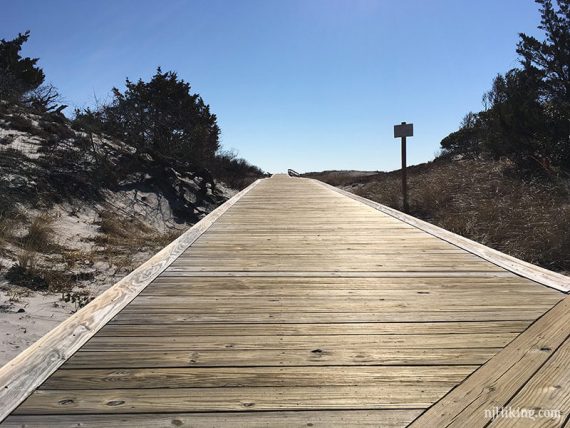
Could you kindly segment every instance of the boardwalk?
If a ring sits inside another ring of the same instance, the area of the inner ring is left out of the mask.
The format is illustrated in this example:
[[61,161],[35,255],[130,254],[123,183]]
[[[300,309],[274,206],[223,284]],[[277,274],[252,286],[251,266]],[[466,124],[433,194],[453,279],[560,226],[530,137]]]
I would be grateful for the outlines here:
[[[274,176],[245,191],[220,215],[193,234],[182,251],[162,258],[160,270],[144,274],[153,280],[148,284],[124,287],[133,297],[108,299],[116,314],[95,301],[96,316],[86,311],[66,327],[72,332],[62,337],[69,349],[45,350],[59,345],[55,334],[1,373],[6,403],[16,401],[3,426],[52,427],[136,426],[141,427],[184,426],[409,426],[484,426],[493,421],[484,415],[484,409],[509,404],[517,407],[563,409],[560,419],[544,419],[545,426],[562,426],[570,408],[570,341],[570,302],[564,293],[534,282],[438,237],[311,180]],[[493,426],[527,424],[529,420],[495,419]]]

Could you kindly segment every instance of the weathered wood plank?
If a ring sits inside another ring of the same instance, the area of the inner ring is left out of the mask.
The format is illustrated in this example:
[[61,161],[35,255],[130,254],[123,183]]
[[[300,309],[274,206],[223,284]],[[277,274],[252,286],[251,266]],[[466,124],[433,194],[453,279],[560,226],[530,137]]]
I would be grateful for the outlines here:
[[549,359],[519,392],[508,402],[508,406],[513,409],[528,409],[533,411],[533,418],[515,418],[497,417],[489,427],[515,428],[531,425],[540,428],[560,427],[568,423],[570,412],[570,338],[565,343],[557,349]]
[[481,365],[503,348],[446,348],[440,349],[395,347],[391,349],[361,348],[350,348],[339,345],[332,348],[321,348],[292,350],[288,349],[262,350],[238,350],[186,351],[180,350],[136,352],[91,352],[80,350],[66,362],[63,368],[118,368],[194,367],[297,366],[347,365],[354,366],[384,365],[389,366],[418,365]]
[[[402,264],[395,261],[383,264],[377,263],[347,263],[340,265],[331,260],[317,265],[307,263],[300,266],[302,272],[320,272],[324,271],[351,272],[447,272],[457,272],[459,268],[466,272],[501,272],[502,270],[495,266],[480,262],[455,264],[448,262],[428,262],[424,263],[418,262],[406,264]],[[190,264],[183,266],[172,266],[167,268],[167,272],[173,274],[188,272],[247,272],[258,271],[278,273],[284,271],[290,271],[293,262],[285,263],[276,260],[272,263],[268,264],[263,264],[259,262],[253,262],[248,265],[241,264],[238,260],[232,263],[221,263],[219,264],[212,262],[206,266],[199,264],[196,265]]]
[[[475,300],[483,295],[490,301],[492,296],[485,296],[485,289],[477,286],[472,289],[457,290],[452,286],[447,289],[436,287],[432,288],[419,286],[402,290],[384,289],[308,288],[290,286],[277,288],[256,288],[252,287],[237,289],[228,285],[224,288],[216,289],[210,289],[207,295],[211,298],[252,298],[256,296],[263,298],[292,298],[303,294],[309,299],[320,299],[328,297],[335,298],[366,298],[378,300],[384,298],[392,301],[401,300],[411,300],[415,299],[427,301],[439,298],[444,298],[449,301],[453,299]],[[190,285],[186,287],[178,285],[166,285],[159,287],[155,287],[140,294],[141,297],[202,297],[205,289],[196,289]],[[513,287],[506,286],[493,292],[499,299],[505,298],[509,295],[523,301],[528,301],[534,298],[544,298],[546,302],[550,297],[535,290],[518,290]],[[561,300],[561,296],[555,296],[552,300]],[[487,292],[492,291],[487,286]]]
[[[253,308],[257,311],[262,311],[277,306],[286,307],[294,311],[300,308],[318,307],[322,311],[333,311],[341,307],[347,309],[357,307],[364,311],[372,309],[381,310],[389,310],[395,307],[404,308],[420,307],[425,309],[439,305],[441,311],[445,308],[463,309],[468,310],[474,307],[500,308],[516,306],[521,309],[537,307],[533,296],[501,294],[486,296],[466,293],[462,298],[457,295],[443,293],[439,294],[415,294],[404,296],[391,296],[384,294],[377,296],[363,296],[351,294],[338,296],[332,294],[328,296],[313,296],[300,294],[296,296],[232,296],[230,301],[223,296],[194,296],[186,301],[181,301],[180,296],[170,295],[165,296],[149,295],[142,295],[134,302],[131,308],[145,307],[150,309],[158,307],[170,309],[181,308],[196,309],[202,307],[216,306],[218,312],[226,307],[239,307],[243,312]],[[541,295],[541,305],[548,307],[552,306],[562,299],[558,296],[549,296]]]
[[226,427],[230,428],[239,427],[262,428],[272,427],[277,428],[328,428],[332,426],[353,426],[393,428],[400,428],[405,426],[420,413],[423,409],[408,409],[404,410],[388,410],[308,411],[252,412],[196,413],[174,413],[158,414],[154,413],[121,415],[104,415],[100,414],[80,415],[71,415],[11,416],[2,424],[7,428],[75,428],[104,428],[124,426],[128,427],[151,428],[178,427],[186,426],[198,428]]
[[366,292],[391,293],[430,293],[439,292],[449,294],[473,294],[484,295],[491,292],[495,294],[506,293],[549,295],[564,297],[561,293],[555,290],[545,289],[526,279],[511,274],[506,276],[437,276],[429,275],[408,277],[404,276],[392,277],[279,277],[233,276],[229,277],[211,276],[189,277],[166,277],[161,275],[153,282],[152,287],[147,287],[140,295],[157,294],[165,290],[175,290],[177,293],[207,295],[234,293],[239,296],[249,291],[255,294],[274,293],[299,295],[300,292],[312,293],[316,292],[325,293],[340,291],[349,292],[359,295]]
[[384,384],[388,387],[393,384],[403,383],[440,384],[454,386],[480,366],[471,364],[470,366],[406,366],[397,368],[384,366],[265,367],[187,368],[127,369],[123,368],[111,369],[87,369],[79,370],[59,369],[39,389],[58,389],[63,390],[76,389],[174,388],[203,387],[273,387],[330,386],[339,385],[343,386],[378,385]]
[[506,405],[511,399],[533,376],[567,338],[570,334],[570,297],[567,297],[532,325],[497,355],[446,396],[433,405],[426,413],[413,422],[412,427],[439,426],[451,427],[484,426],[490,422],[485,416],[485,410]]
[[504,346],[516,337],[518,333],[486,334],[475,334],[391,335],[369,335],[365,334],[355,335],[295,336],[180,336],[154,337],[150,342],[146,336],[121,337],[95,336],[81,348],[86,351],[135,352],[178,350],[192,351],[232,349],[236,350],[301,349],[313,350],[318,348],[325,349],[342,347],[367,349],[372,348],[377,349],[398,347],[419,349],[426,348],[498,348]]
[[359,278],[363,277],[370,278],[422,278],[431,277],[435,278],[444,277],[450,278],[457,277],[463,278],[468,277],[475,277],[479,278],[484,277],[497,278],[512,277],[512,273],[505,271],[470,271],[466,270],[444,271],[439,270],[423,271],[315,271],[222,271],[218,272],[214,271],[205,272],[193,271],[176,271],[172,272],[167,270],[160,275],[164,277],[229,277],[300,277],[304,278],[321,277],[328,278],[326,277]]
[[452,309],[434,311],[426,310],[422,311],[399,308],[401,310],[364,312],[278,312],[274,311],[251,313],[222,312],[218,313],[206,312],[202,313],[185,311],[170,313],[171,312],[142,313],[138,311],[123,311],[115,317],[113,323],[123,324],[140,323],[146,322],[156,324],[199,323],[259,323],[263,324],[278,323],[355,323],[394,322],[436,322],[459,321],[463,322],[484,321],[490,321],[533,320],[540,316],[549,308],[544,306],[538,306],[531,309],[509,308],[496,309],[484,308],[475,308],[468,310],[456,310]]
[[330,410],[353,409],[367,410],[378,409],[410,409],[425,408],[451,388],[445,385],[412,383],[404,385],[397,383],[392,385],[372,386],[339,386],[295,387],[223,388],[223,395],[219,388],[146,389],[80,390],[36,390],[13,414],[40,414],[123,413],[239,411],[302,410]]
[[170,337],[190,335],[197,336],[294,336],[353,335],[366,333],[370,335],[387,334],[422,334],[490,333],[488,334],[519,333],[528,327],[531,321],[506,321],[468,322],[410,323],[395,322],[391,323],[299,323],[285,324],[281,323],[271,324],[234,324],[230,323],[218,324],[211,323],[184,324],[150,324],[142,319],[140,324],[108,324],[98,332],[97,337],[111,336],[122,337],[143,336],[148,338],[153,336]]
[[[296,305],[290,305],[277,299],[273,301],[244,301],[238,306],[230,302],[219,299],[216,303],[215,299],[210,300],[208,309],[204,306],[208,301],[196,301],[190,299],[186,301],[179,301],[163,305],[153,303],[137,302],[127,308],[125,312],[139,311],[143,313],[207,313],[211,314],[224,313],[246,313],[289,312],[306,312],[311,311],[317,313],[340,312],[373,312],[382,311],[395,312],[399,310],[412,312],[426,310],[430,308],[437,312],[456,312],[480,310],[498,311],[507,310],[513,310],[512,306],[507,303],[503,304],[499,303],[485,302],[477,305],[461,304],[442,302],[440,307],[418,302],[413,302],[402,303],[385,301],[337,302],[325,300],[307,301],[303,301]],[[530,303],[522,304],[515,309],[521,311],[539,309],[543,312],[549,309],[557,301],[549,302],[534,305]]]

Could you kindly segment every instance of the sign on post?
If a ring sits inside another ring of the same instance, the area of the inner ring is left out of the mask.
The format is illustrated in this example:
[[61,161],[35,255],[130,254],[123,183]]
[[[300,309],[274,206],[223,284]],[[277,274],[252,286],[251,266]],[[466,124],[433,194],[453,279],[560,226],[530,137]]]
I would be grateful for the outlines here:
[[402,175],[402,183],[403,205],[403,211],[408,214],[409,210],[407,190],[407,172],[406,149],[406,137],[410,137],[413,136],[413,124],[411,123],[402,122],[401,124],[394,126],[394,138],[401,138],[401,146],[402,168],[401,167]]
[[395,125],[394,128],[394,138],[398,138],[409,137],[413,136],[413,124],[411,123],[402,122],[400,125]]

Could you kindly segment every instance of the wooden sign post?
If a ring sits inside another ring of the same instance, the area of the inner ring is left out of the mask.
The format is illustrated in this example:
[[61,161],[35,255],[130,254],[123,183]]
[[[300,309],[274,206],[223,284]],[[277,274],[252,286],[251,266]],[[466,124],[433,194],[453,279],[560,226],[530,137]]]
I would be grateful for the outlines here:
[[406,149],[406,137],[410,137],[413,136],[413,123],[408,124],[405,122],[401,122],[401,125],[394,125],[394,138],[401,138],[401,159],[402,165],[401,169],[402,173],[402,183],[403,205],[403,211],[408,214],[409,208],[407,190],[407,172]]

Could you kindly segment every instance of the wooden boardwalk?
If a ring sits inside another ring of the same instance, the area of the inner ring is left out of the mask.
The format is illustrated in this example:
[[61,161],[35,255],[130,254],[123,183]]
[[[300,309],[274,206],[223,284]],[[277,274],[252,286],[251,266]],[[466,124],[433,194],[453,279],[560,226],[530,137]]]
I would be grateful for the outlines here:
[[168,251],[146,267],[141,279],[135,276],[79,313],[76,318],[0,371],[0,399],[9,414],[2,426],[50,427],[277,426],[460,426],[534,426],[530,419],[489,418],[484,411],[499,406],[563,410],[559,418],[539,418],[540,426],[563,426],[570,410],[570,301],[563,292],[541,285],[419,228],[339,193],[316,181],[277,175],[257,183]]

